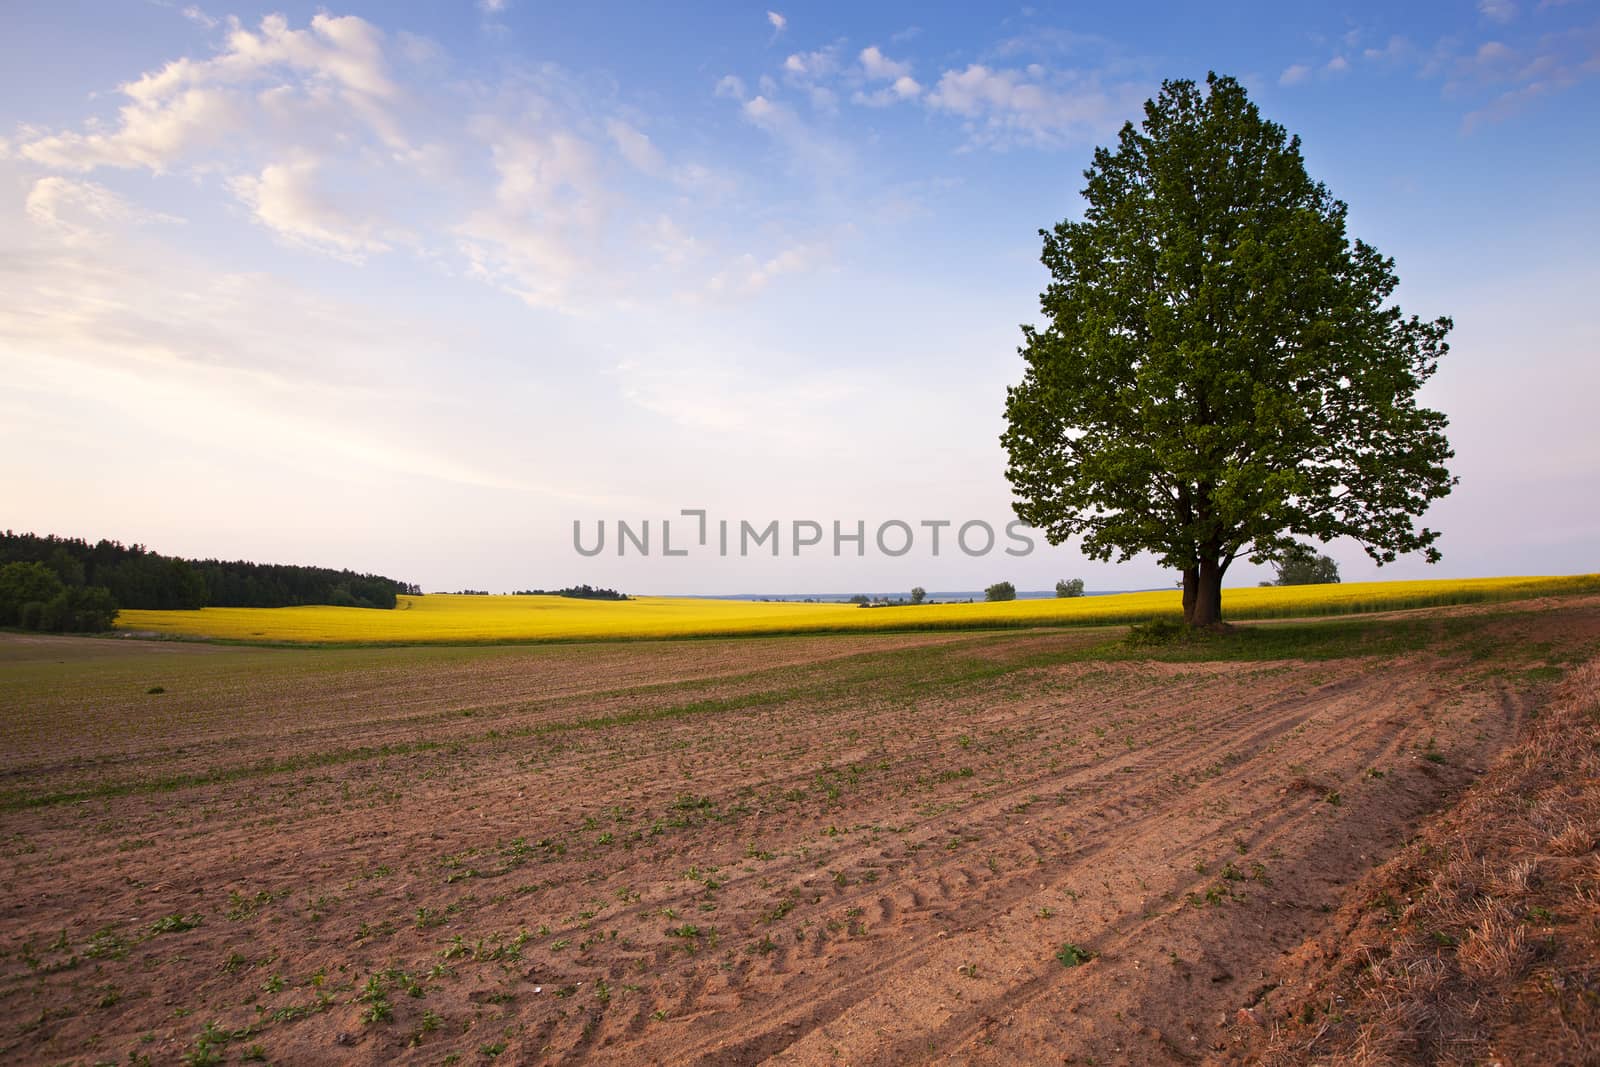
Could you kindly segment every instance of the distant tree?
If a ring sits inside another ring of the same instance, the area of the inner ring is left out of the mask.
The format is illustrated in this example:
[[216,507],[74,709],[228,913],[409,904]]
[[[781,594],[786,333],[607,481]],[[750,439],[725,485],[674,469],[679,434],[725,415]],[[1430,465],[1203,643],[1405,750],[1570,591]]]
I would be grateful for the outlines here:
[[585,584],[552,590],[540,589],[515,590],[512,595],[521,596],[555,596],[579,599],[625,601],[633,598],[614,589],[595,587]]
[[108,590],[98,586],[74,586],[64,588],[62,592],[44,605],[36,628],[57,632],[102,632],[110,629],[118,613],[116,602]]
[[1023,380],[1007,392],[1005,444],[1017,516],[1057,545],[1078,534],[1089,559],[1127,559],[1144,551],[1183,575],[1184,620],[1199,627],[1221,621],[1221,584],[1228,567],[1242,556],[1258,563],[1276,559],[1297,538],[1351,537],[1382,565],[1409,551],[1437,561],[1436,533],[1413,521],[1453,487],[1445,415],[1418,404],[1418,393],[1446,353],[1451,320],[1406,317],[1391,299],[1398,285],[1393,260],[1347,233],[1347,207],[1307,174],[1298,139],[1264,118],[1236,79],[1211,75],[1205,83],[1166,81],[1138,124],[1124,124],[1114,149],[1098,148],[1087,172],[1082,216],[1042,234],[1050,282],[1041,297],[1042,325],[1024,327]]
[[912,588],[910,592],[910,600],[913,605],[922,604],[926,598],[926,590],[922,587],[918,586]]
[[1003,601],[1011,601],[1016,599],[1016,591],[1012,582],[1002,581],[985,588],[985,599],[992,602]]
[[61,632],[95,632],[109,629],[117,613],[116,601],[103,586],[67,585],[50,565],[38,562],[13,562],[0,566],[0,625],[18,625],[27,629]]
[[850,597],[848,602],[859,606],[868,606],[871,602],[869,597],[863,594],[857,594]]
[[1281,586],[1340,583],[1340,578],[1336,562],[1330,556],[1318,554],[1312,546],[1296,543],[1278,559],[1276,585]]
[[27,628],[37,628],[37,623],[32,624],[22,618],[24,606],[32,604],[44,604],[54,599],[63,591],[64,585],[56,573],[44,563],[32,562],[12,562],[0,567],[0,625],[22,625]]
[[1080,578],[1058,580],[1055,587],[1056,597],[1061,598],[1080,597],[1084,595],[1084,581]]

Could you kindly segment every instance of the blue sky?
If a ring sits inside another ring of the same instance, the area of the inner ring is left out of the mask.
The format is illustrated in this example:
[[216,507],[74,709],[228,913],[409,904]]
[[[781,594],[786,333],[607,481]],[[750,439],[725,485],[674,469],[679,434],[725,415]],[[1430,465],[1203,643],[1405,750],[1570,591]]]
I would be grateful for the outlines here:
[[1146,559],[1118,566],[1083,561],[1070,544],[1017,558],[929,554],[925,539],[905,556],[577,557],[571,523],[674,518],[686,507],[749,522],[1010,519],[999,434],[1005,385],[1020,377],[1017,325],[1037,315],[1039,229],[1079,212],[1082,168],[1166,78],[1235,74],[1268,116],[1302,137],[1309,170],[1351,205],[1351,231],[1396,258],[1407,312],[1455,317],[1453,349],[1426,399],[1450,414],[1461,486],[1431,513],[1446,561],[1373,568],[1354,544],[1331,545],[1347,577],[1590,572],[1600,538],[1597,338],[1600,6],[1591,0],[1388,5],[809,5],[805,7],[504,3],[233,6],[140,3],[9,4],[0,21],[0,465],[6,526],[143,542],[169,552],[359,566],[444,588],[602,583],[648,592],[972,588],[1005,577],[1028,589],[1079,574],[1094,588],[1151,587],[1170,580]]

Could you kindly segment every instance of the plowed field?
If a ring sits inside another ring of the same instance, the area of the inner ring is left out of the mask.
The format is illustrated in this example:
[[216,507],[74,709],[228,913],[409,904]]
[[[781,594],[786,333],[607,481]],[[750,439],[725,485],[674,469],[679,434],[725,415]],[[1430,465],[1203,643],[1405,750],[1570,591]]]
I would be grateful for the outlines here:
[[0,1057],[9,1062],[485,1063],[912,1063],[1191,1062],[1227,1053],[1238,1009],[1262,999],[1276,961],[1322,931],[1346,889],[1488,766],[1568,666],[1600,651],[1600,598],[1250,628],[1199,645],[1129,650],[1114,630],[822,637],[495,648],[292,650],[0,635]]

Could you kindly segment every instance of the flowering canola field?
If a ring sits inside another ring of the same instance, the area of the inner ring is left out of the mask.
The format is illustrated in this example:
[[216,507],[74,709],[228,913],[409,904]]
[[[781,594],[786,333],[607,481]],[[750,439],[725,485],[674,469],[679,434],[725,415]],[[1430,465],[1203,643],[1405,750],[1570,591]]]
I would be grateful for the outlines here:
[[[402,596],[398,607],[390,611],[326,606],[274,608],[208,608],[197,611],[122,610],[116,623],[119,630],[231,641],[336,644],[485,643],[809,633],[1115,624],[1181,615],[1180,596],[1176,589],[1078,598],[866,608],[845,604],[771,603],[727,600],[643,597],[624,602],[590,601],[548,596]],[[1356,583],[1315,586],[1238,588],[1223,591],[1224,617],[1235,620],[1376,611],[1600,590],[1600,575]]]

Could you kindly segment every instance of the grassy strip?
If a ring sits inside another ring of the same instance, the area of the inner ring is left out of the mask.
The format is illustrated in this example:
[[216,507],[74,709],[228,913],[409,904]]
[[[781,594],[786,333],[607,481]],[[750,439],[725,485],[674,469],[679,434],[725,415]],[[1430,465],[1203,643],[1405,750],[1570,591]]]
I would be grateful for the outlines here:
[[[905,701],[937,696],[954,696],[1019,673],[1072,663],[1153,660],[1166,662],[1311,660],[1399,654],[1439,645],[1473,660],[1527,658],[1533,651],[1504,644],[1493,635],[1480,633],[1492,623],[1530,614],[1525,612],[1499,612],[1489,615],[1442,619],[1338,620],[1241,628],[1223,634],[1200,634],[1160,648],[1133,648],[1117,637],[1043,648],[1010,649],[1004,636],[979,642],[976,656],[973,642],[868,652],[797,669],[787,666],[715,680],[714,684],[757,680],[764,674],[782,675],[786,685],[748,693],[684,701],[657,708],[639,708],[562,721],[488,730],[448,740],[427,740],[334,750],[179,775],[101,783],[80,789],[41,793],[15,789],[0,795],[0,810],[18,810],[208,786],[370,760],[499,741],[658,722],[699,715],[773,707],[798,702],[824,707],[891,697]],[[484,711],[514,714],[547,707],[560,701],[536,701],[514,708],[462,708],[432,718],[446,719]],[[687,689],[704,683],[672,681],[610,692],[613,697]]]

